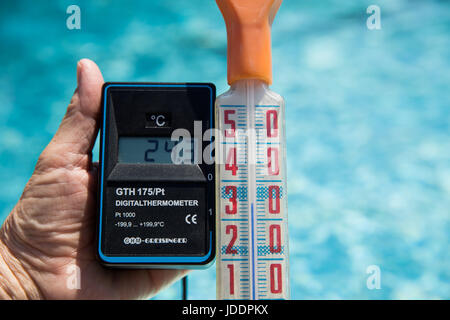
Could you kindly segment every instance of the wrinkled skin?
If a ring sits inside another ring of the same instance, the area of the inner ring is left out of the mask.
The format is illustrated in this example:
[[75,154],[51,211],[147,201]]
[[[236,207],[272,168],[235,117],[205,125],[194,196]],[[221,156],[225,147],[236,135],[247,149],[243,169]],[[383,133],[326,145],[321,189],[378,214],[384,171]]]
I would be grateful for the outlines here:
[[56,134],[40,156],[32,176],[27,184],[19,201],[5,221],[0,231],[0,298],[29,299],[127,299],[148,298],[164,287],[186,274],[185,270],[115,270],[103,268],[95,258],[95,225],[97,186],[97,166],[92,163],[91,152],[98,132],[100,111],[101,90],[103,78],[96,64],[89,60],[85,59],[77,63],[77,88]]

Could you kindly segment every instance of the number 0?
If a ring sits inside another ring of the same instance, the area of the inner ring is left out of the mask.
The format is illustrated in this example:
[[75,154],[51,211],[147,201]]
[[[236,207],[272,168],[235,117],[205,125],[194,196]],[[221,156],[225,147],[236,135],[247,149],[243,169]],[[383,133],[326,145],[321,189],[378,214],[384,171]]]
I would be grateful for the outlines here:
[[270,225],[269,230],[269,236],[270,252],[273,253],[280,253],[281,251],[281,229],[280,225],[274,224],[276,225]]
[[277,294],[282,292],[282,269],[281,264],[272,264],[270,267],[270,287],[271,293]]
[[267,149],[268,169],[268,174],[271,175],[278,175],[279,173],[278,151],[278,150],[279,149],[271,147]]
[[[266,114],[266,123],[267,133],[267,137],[277,137],[278,135],[278,115],[276,110],[268,110]],[[271,122],[271,118],[273,119]],[[273,132],[272,130],[273,128]]]
[[[277,214],[280,213],[280,188],[281,187],[272,185],[273,186],[269,186],[268,190],[269,198],[269,213],[273,214]],[[274,204],[273,194],[275,190],[275,206],[274,206],[273,202]]]

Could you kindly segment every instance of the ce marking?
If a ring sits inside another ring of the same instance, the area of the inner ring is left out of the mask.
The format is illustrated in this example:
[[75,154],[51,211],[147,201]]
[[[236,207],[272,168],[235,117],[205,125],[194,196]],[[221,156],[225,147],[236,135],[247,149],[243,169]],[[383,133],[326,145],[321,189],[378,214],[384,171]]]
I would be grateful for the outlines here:
[[185,218],[185,222],[188,224],[197,224],[197,214],[192,214],[194,215],[188,214]]

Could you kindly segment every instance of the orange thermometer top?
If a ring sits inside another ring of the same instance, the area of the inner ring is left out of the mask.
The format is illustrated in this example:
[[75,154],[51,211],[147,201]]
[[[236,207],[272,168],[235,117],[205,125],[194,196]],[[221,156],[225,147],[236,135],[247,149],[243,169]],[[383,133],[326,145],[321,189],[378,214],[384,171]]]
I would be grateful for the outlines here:
[[226,24],[228,45],[227,49],[228,69],[228,82],[230,85],[238,80],[245,79],[258,79],[262,80],[268,84],[272,84],[271,42],[271,26],[277,11],[281,4],[282,0],[216,0],[224,18]]

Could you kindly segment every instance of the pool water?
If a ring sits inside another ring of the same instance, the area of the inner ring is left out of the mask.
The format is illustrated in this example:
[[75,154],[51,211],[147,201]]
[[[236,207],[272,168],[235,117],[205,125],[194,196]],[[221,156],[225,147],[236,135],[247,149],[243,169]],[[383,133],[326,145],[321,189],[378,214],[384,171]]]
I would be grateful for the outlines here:
[[[450,40],[450,1],[440,0],[302,1],[284,0],[273,27],[273,46],[274,90],[286,98],[286,108],[291,288],[291,297],[295,299],[450,299]],[[17,201],[41,151],[55,132],[76,85],[76,61],[86,57],[98,63],[106,81],[124,81],[215,82],[219,93],[226,91],[226,36],[224,23],[214,1],[197,0],[183,1],[81,1],[75,1],[81,7],[81,30],[67,30],[66,25],[66,8],[74,2],[3,1],[0,5],[0,178],[0,220],[4,219]],[[215,297],[215,267],[203,271],[194,271],[189,278],[189,299],[209,299]],[[366,8],[372,4],[380,5],[382,30],[369,31],[366,26]],[[367,286],[367,267],[377,265],[381,272],[381,289],[371,290]],[[155,297],[161,299],[180,298],[180,284],[176,283]],[[98,159],[98,144],[94,153]]]

